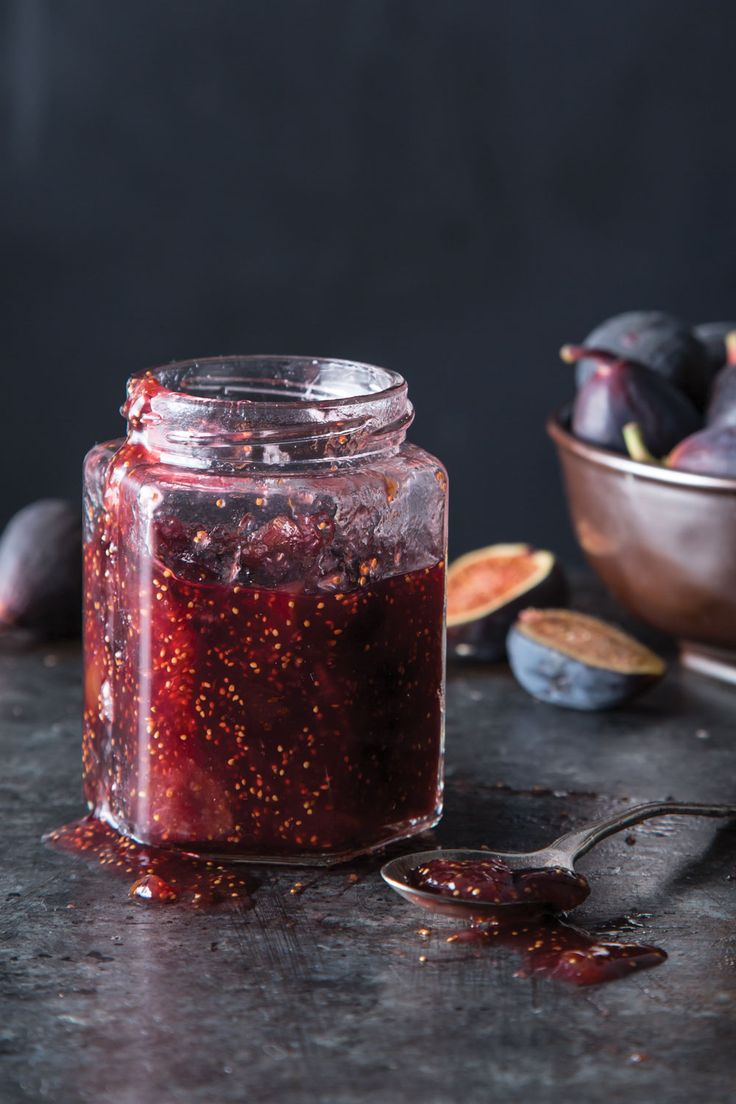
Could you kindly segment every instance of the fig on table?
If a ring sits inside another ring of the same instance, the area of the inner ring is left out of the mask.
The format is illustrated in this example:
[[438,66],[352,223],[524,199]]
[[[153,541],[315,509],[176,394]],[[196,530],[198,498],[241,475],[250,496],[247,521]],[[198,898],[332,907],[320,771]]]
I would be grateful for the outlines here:
[[552,552],[532,548],[528,543],[491,545],[465,554],[449,565],[447,580],[447,641],[449,654],[456,658],[496,663],[505,657],[507,632],[519,611],[528,605],[561,605],[567,600],[567,584],[562,570]]
[[538,700],[567,708],[590,711],[609,709],[622,704],[645,690],[661,679],[667,669],[664,661],[649,649],[618,628],[588,615],[564,609],[529,609],[522,612],[510,631],[507,646],[511,668],[520,685]]
[[77,635],[81,628],[82,586],[82,526],[80,512],[62,499],[41,499],[23,508],[10,519],[0,539],[0,625],[9,628],[27,629],[42,640]]

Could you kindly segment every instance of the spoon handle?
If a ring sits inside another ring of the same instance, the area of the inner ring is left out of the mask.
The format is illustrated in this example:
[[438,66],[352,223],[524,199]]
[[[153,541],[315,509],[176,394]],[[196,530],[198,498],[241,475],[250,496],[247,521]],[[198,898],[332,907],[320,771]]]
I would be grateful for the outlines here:
[[638,805],[598,821],[580,830],[567,833],[555,841],[550,847],[549,851],[560,851],[570,856],[572,863],[602,840],[619,831],[653,817],[673,814],[712,817],[736,817],[736,806],[713,804],[694,804],[678,802],[653,802]]

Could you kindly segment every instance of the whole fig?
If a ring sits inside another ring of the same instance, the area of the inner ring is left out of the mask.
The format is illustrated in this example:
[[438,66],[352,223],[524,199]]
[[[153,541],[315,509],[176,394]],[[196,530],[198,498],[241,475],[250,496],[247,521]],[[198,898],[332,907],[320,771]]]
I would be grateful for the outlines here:
[[709,373],[712,382],[728,358],[726,349],[728,335],[736,330],[736,322],[708,322],[696,325],[693,329],[693,334],[700,342],[706,352],[709,368]]
[[575,436],[592,444],[620,452],[625,452],[623,429],[629,422],[639,424],[647,448],[656,456],[663,456],[684,437],[696,431],[701,426],[701,419],[691,402],[665,379],[639,364],[618,358],[599,350],[566,346],[562,351],[563,359],[579,362],[583,357],[598,366],[576,395],[572,415],[572,430]]
[[[704,405],[710,379],[719,365],[713,368],[705,347],[683,321],[663,311],[630,311],[609,318],[593,329],[582,343],[586,347],[600,350],[620,358],[633,361],[647,368],[684,392],[697,407]],[[576,378],[578,387],[582,386],[597,368],[594,358],[584,357],[577,363]]]
[[698,474],[726,478],[736,478],[736,425],[721,424],[709,427],[688,437],[678,444],[667,458],[666,465],[673,469]]
[[709,427],[720,426],[736,426],[736,331],[732,331],[725,337],[726,362],[716,376],[711,391],[710,399],[706,413],[706,422]]
[[78,634],[81,624],[82,575],[82,535],[79,511],[66,502],[58,499],[43,499],[26,506],[11,518],[0,538],[0,626],[28,629],[40,638],[50,639]]

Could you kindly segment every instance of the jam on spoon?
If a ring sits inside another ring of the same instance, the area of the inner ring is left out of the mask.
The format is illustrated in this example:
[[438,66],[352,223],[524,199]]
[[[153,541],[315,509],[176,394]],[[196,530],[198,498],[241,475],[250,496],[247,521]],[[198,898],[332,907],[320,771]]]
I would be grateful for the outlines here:
[[525,956],[519,975],[544,974],[582,986],[612,980],[633,971],[661,964],[667,956],[660,948],[638,944],[601,942],[592,934],[565,923],[553,914],[571,910],[587,898],[589,890],[586,880],[574,872],[574,862],[606,837],[647,819],[668,814],[735,818],[736,806],[663,801],[633,806],[566,834],[544,848],[531,852],[492,852],[467,849],[439,850],[398,856],[384,865],[380,874],[394,891],[418,907],[469,921],[471,927],[450,937],[451,942],[506,945]]
[[468,860],[437,858],[417,867],[410,876],[415,888],[428,890],[445,896],[458,897],[503,905],[514,905],[537,909],[541,907],[555,911],[569,911],[583,902],[591,892],[585,877],[560,867],[514,870],[500,858]]
[[590,889],[586,878],[562,867],[514,870],[500,858],[492,857],[486,859],[433,859],[414,869],[409,876],[414,887],[446,897],[458,897],[501,906],[496,914],[483,922],[479,920],[447,938],[449,943],[505,946],[521,955],[522,963],[516,977],[545,976],[581,986],[611,981],[638,970],[658,965],[666,959],[666,953],[658,947],[630,943],[600,942],[593,934],[565,923],[552,914],[572,910],[588,897]]

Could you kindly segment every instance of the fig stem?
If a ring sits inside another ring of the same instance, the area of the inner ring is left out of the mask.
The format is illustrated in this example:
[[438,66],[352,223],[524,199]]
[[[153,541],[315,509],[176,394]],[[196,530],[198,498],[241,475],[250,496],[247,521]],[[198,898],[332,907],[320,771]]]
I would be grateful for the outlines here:
[[615,366],[622,363],[621,358],[604,350],[591,347],[570,344],[562,345],[559,354],[561,359],[567,363],[571,364],[588,357],[596,363],[598,372],[608,373]]
[[631,459],[639,462],[651,464],[660,464],[660,461],[656,459],[648,449],[645,443],[640,425],[635,422],[630,422],[623,427],[622,431],[627,450]]
[[560,348],[559,353],[561,359],[566,363],[573,364],[583,356],[582,351],[580,347],[569,344],[565,344]]
[[731,331],[725,336],[726,356],[726,360],[729,365],[736,365],[736,331]]

